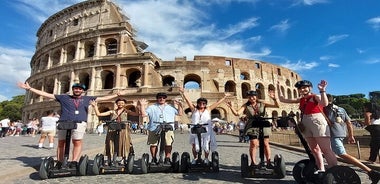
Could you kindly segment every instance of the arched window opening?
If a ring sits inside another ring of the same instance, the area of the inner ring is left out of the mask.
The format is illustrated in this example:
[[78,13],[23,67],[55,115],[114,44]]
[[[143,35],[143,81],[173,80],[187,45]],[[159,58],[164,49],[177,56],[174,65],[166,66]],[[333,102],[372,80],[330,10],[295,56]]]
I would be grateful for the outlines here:
[[117,54],[117,40],[115,39],[107,39],[105,42],[107,53],[107,55],[110,55]]

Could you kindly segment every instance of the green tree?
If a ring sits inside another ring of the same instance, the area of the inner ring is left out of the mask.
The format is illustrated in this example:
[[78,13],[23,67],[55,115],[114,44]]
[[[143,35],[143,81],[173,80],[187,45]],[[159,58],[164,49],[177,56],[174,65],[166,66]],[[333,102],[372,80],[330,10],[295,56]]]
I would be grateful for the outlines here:
[[22,108],[24,104],[24,95],[20,95],[12,98],[12,99],[13,100],[0,102],[0,119],[9,118],[12,120],[20,120],[22,116]]

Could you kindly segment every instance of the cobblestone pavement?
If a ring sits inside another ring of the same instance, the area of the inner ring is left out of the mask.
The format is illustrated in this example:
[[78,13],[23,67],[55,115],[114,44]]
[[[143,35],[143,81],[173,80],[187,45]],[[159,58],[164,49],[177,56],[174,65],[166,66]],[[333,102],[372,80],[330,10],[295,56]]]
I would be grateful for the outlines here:
[[[286,164],[286,177],[282,179],[258,178],[241,178],[240,167],[241,163],[240,158],[242,153],[248,153],[248,143],[238,143],[237,137],[229,135],[217,135],[220,169],[219,173],[192,172],[190,173],[154,173],[142,174],[140,169],[139,162],[143,153],[149,153],[149,147],[146,143],[146,135],[138,134],[132,134],[136,156],[135,161],[134,172],[131,174],[119,174],[93,175],[57,178],[52,178],[45,180],[40,180],[38,173],[38,169],[42,159],[47,156],[55,156],[55,150],[43,149],[37,149],[37,143],[40,136],[32,137],[7,137],[0,140],[1,153],[0,160],[0,173],[1,183],[23,183],[27,184],[38,183],[75,183],[79,182],[86,183],[148,183],[152,184],[157,183],[229,183],[264,183],[266,184],[279,183],[291,184],[296,183],[292,176],[292,171],[294,164],[300,160],[307,158],[305,153],[295,149],[281,145],[272,144],[272,156],[276,154],[280,154],[285,158]],[[104,140],[105,136],[99,136],[95,134],[86,134],[84,141],[83,154],[88,154],[91,163],[95,155],[103,152]],[[187,133],[182,134],[176,131],[173,152],[179,152],[180,156],[184,152],[191,152],[191,148],[188,142],[189,136]],[[368,176],[357,168],[353,167],[361,178],[362,183],[370,183]],[[338,163],[342,165],[348,165],[344,163]]]

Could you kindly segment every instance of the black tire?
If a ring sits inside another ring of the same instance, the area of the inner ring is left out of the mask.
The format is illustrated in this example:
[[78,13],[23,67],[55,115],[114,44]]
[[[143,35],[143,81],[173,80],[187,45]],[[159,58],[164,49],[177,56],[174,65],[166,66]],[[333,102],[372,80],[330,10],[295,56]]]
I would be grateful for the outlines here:
[[335,166],[330,168],[325,172],[325,174],[323,180],[323,184],[343,183],[348,184],[360,184],[361,182],[360,178],[357,174],[352,168],[345,166]]
[[100,154],[97,154],[94,158],[93,164],[92,166],[91,173],[94,175],[99,175],[100,171],[99,173],[100,166],[102,161],[101,162],[101,158]]
[[279,179],[280,178],[284,178],[286,175],[286,170],[285,161],[281,154],[276,154],[274,158],[274,163],[275,171]]
[[43,159],[42,163],[40,165],[39,171],[39,175],[42,180],[50,178],[49,177],[49,173],[50,169],[54,167],[54,159],[52,157],[48,157],[44,159]]
[[87,173],[88,157],[89,156],[85,155],[81,157],[79,161],[79,165],[77,169],[79,175],[81,176],[85,176]]
[[140,164],[140,167],[143,174],[149,173],[148,172],[148,167],[149,159],[149,155],[146,153],[145,152],[142,156]]
[[312,164],[309,159],[305,159],[298,162],[297,162],[293,168],[292,173],[293,173],[293,177],[297,183],[301,184],[305,184],[307,181],[307,176],[306,172],[310,172],[311,171],[306,171],[309,166],[310,168],[310,164]]
[[131,153],[128,155],[128,157],[127,162],[125,164],[126,168],[126,172],[129,174],[133,173],[134,167],[134,159],[135,155]]
[[184,152],[183,154],[182,152],[181,159],[181,171],[182,173],[186,173],[189,172],[190,162],[190,154],[188,152]]
[[173,172],[175,173],[179,173],[180,171],[180,157],[178,152],[174,152],[172,155],[172,164]]
[[219,172],[219,155],[217,151],[213,151],[215,152],[212,152],[212,168],[213,172]]
[[241,176],[244,178],[248,176],[249,169],[248,162],[248,155],[246,154],[242,154],[241,157]]

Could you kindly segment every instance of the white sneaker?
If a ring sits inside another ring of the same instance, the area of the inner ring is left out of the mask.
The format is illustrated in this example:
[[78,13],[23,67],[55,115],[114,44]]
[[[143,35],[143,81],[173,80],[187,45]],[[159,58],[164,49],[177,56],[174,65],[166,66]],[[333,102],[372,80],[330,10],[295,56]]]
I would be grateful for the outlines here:
[[205,158],[204,160],[204,164],[209,164],[209,162],[208,158]]

